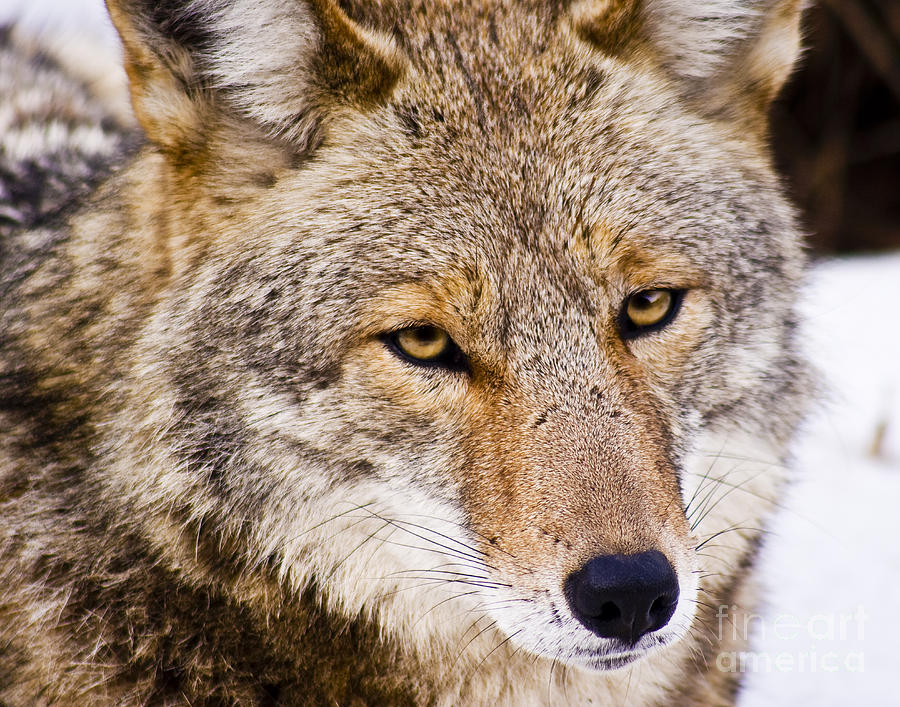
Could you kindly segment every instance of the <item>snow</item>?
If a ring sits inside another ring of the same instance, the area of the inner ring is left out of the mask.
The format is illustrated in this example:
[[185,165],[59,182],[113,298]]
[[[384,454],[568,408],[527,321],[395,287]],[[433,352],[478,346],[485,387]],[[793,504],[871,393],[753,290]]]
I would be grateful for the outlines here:
[[842,258],[817,265],[804,296],[804,337],[810,357],[820,368],[827,386],[826,395],[808,424],[796,450],[796,482],[787,495],[768,541],[763,563],[768,602],[761,620],[753,622],[758,633],[753,656],[745,663],[749,667],[742,707],[790,704],[826,706],[900,704],[894,681],[897,660],[893,653],[900,622],[900,613],[893,613],[900,594],[900,315],[891,305],[900,303],[900,253],[878,256]]
[[[750,624],[756,636],[751,655],[720,657],[720,668],[745,668],[745,689],[739,704],[743,707],[779,705],[871,705],[900,704],[893,682],[895,635],[900,629],[900,550],[900,313],[900,258],[899,254],[837,259],[816,265],[804,298],[804,339],[810,356],[822,371],[827,388],[796,449],[796,481],[783,500],[783,507],[772,528],[763,558],[766,605]],[[118,44],[100,0],[0,0],[0,24],[18,17],[31,29],[43,28],[56,34],[86,33],[113,48]]]
[[109,19],[103,0],[0,0],[0,26],[15,21],[32,30],[39,30],[49,32],[54,36],[74,34],[87,35],[113,47],[118,47],[118,38]]

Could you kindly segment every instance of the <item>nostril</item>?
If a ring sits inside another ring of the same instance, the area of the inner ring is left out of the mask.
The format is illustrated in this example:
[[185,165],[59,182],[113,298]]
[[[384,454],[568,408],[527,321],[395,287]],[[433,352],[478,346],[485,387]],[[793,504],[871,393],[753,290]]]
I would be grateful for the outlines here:
[[601,606],[600,613],[595,617],[598,622],[610,621],[621,618],[621,611],[617,605],[612,602],[606,602]]
[[595,557],[567,578],[563,589],[575,617],[591,631],[602,637],[617,638],[632,645],[643,635],[666,625],[674,614],[679,594],[677,578],[671,565],[662,553],[654,550],[630,555],[607,555]]
[[666,625],[674,614],[677,604],[677,594],[674,598],[661,596],[654,601],[650,608],[648,616],[649,617],[647,632],[656,630]]
[[672,606],[672,602],[668,598],[660,596],[654,601],[650,608],[650,615],[659,615],[665,612]]

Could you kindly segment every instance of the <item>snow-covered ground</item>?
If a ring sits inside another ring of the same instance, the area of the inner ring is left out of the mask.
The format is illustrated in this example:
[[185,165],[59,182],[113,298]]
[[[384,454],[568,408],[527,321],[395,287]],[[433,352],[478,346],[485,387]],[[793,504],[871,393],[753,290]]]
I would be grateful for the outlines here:
[[[804,300],[805,338],[810,355],[823,372],[828,389],[797,448],[797,481],[788,492],[766,547],[764,573],[767,604],[750,625],[757,638],[752,652],[741,656],[720,656],[720,668],[745,671],[746,688],[740,703],[744,707],[900,704],[900,691],[893,685],[898,661],[895,645],[900,629],[900,254],[835,260],[816,265]],[[31,27],[49,26],[55,33],[92,35],[101,43],[117,46],[101,0],[0,0],[0,24],[20,16]]]
[[102,0],[0,0],[0,25],[13,21],[25,23],[30,29],[47,29],[57,33],[68,33],[89,34],[98,40],[116,46],[118,41]]
[[741,704],[746,707],[777,705],[900,705],[900,689],[896,688],[897,636],[900,631],[900,407],[900,308],[900,254],[833,260],[817,265],[805,294],[805,340],[811,358],[819,365],[829,389],[797,447],[796,483],[787,495],[767,546],[765,566],[768,605],[755,625],[758,635],[753,655],[746,656],[747,688]]

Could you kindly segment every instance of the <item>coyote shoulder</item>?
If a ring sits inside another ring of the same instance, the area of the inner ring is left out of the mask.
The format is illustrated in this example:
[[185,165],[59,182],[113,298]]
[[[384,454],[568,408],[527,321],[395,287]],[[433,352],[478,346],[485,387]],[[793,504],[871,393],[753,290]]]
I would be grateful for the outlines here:
[[770,165],[766,115],[797,54],[800,3],[795,0],[623,0],[460,3],[447,0],[106,0],[122,44],[136,124],[72,70],[82,57],[52,59],[8,29],[0,39],[0,704],[43,704],[434,704],[733,704],[737,676],[716,669],[718,654],[743,647],[737,631],[720,631],[722,606],[738,627],[754,606],[754,567],[763,527],[780,493],[789,442],[809,400],[807,365],[797,353],[794,301],[805,263],[795,216]]

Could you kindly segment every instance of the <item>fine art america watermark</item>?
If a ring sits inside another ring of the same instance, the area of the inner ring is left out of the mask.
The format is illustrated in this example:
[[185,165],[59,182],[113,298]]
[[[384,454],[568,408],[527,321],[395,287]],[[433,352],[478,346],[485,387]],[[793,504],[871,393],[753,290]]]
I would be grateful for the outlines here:
[[[783,672],[827,673],[846,672],[865,672],[865,656],[861,650],[838,650],[841,645],[857,648],[864,639],[867,614],[862,606],[851,612],[821,613],[802,618],[788,614],[766,616],[740,611],[736,605],[721,605],[716,614],[718,638],[726,645],[745,646],[750,638],[770,646],[782,641],[787,649],[780,651],[758,651],[747,649],[720,652],[716,658],[716,667],[723,672],[738,673]],[[798,651],[796,646],[808,646]]]

